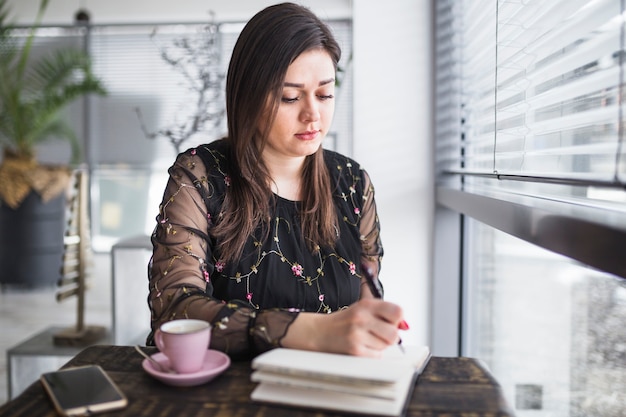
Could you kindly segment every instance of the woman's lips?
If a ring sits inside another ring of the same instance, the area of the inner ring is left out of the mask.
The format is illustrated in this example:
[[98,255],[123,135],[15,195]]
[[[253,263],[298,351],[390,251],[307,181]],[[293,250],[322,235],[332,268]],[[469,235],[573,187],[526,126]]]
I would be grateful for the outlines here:
[[309,141],[307,140],[312,140],[316,138],[319,134],[320,133],[319,129],[314,131],[308,131],[295,134],[295,136],[299,139]]

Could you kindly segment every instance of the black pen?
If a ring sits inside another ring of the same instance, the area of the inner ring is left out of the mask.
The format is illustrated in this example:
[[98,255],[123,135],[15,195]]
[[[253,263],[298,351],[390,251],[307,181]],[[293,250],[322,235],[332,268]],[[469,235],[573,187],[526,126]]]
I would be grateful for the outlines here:
[[[373,296],[378,299],[383,299],[383,291],[379,281],[374,277],[372,272],[370,268],[362,264],[362,272]],[[400,328],[404,329],[408,329],[408,324],[404,319],[400,324]],[[398,344],[403,353],[405,353],[402,343],[401,338]]]

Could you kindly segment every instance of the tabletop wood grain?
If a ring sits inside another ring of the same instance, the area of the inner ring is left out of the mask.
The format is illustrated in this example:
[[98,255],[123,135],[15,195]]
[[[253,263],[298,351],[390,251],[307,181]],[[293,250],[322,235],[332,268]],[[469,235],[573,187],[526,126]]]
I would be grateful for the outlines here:
[[[125,409],[115,412],[98,414],[104,416],[162,417],[177,416],[253,417],[333,417],[348,416],[353,414],[328,412],[319,410],[286,407],[255,403],[250,400],[250,394],[257,384],[250,381],[250,362],[233,362],[227,371],[212,381],[196,387],[172,387],[154,379],[141,368],[142,357],[130,346],[107,346],[103,345],[86,348],[67,363],[64,367],[94,364],[102,366],[128,397],[129,403]],[[505,401],[498,383],[480,362],[471,358],[454,358],[432,357],[416,384],[406,413],[406,417],[433,417],[438,416],[455,417],[504,417],[513,415]],[[18,397],[0,407],[0,417],[55,417],[56,413],[40,382],[36,381]]]

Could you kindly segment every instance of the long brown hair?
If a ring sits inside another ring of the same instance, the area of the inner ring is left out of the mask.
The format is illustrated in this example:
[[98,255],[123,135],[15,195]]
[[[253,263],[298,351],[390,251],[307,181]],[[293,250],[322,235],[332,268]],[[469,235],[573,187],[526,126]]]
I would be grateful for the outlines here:
[[[220,218],[211,233],[221,242],[221,258],[226,261],[239,258],[247,240],[261,224],[266,238],[269,232],[271,205],[276,202],[270,186],[271,176],[261,157],[271,123],[267,123],[265,132],[258,132],[261,118],[268,117],[267,107],[268,97],[270,102],[269,120],[274,120],[280,101],[285,75],[290,64],[302,53],[309,50],[321,48],[329,54],[336,68],[341,55],[340,47],[328,27],[307,8],[291,3],[283,3],[267,7],[258,13],[247,23],[236,42],[228,69],[226,87],[226,104],[231,160],[231,185],[227,190]],[[322,247],[333,247],[338,236],[337,217],[332,199],[332,193],[329,173],[324,162],[323,150],[320,146],[317,152],[305,158],[302,188],[304,192],[300,215],[303,234],[311,251],[315,251]]]

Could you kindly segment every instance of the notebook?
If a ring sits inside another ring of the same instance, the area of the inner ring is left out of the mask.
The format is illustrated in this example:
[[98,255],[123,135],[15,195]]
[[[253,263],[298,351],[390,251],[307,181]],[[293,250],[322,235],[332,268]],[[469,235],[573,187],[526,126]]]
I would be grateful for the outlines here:
[[394,416],[402,415],[413,391],[415,381],[426,365],[430,357],[429,347],[423,346],[405,346],[403,351],[396,346],[392,346],[385,351],[382,358],[368,358],[328,353],[279,348],[264,353],[253,359],[251,380],[259,383],[250,396],[255,401],[310,408],[340,411],[369,415]]

